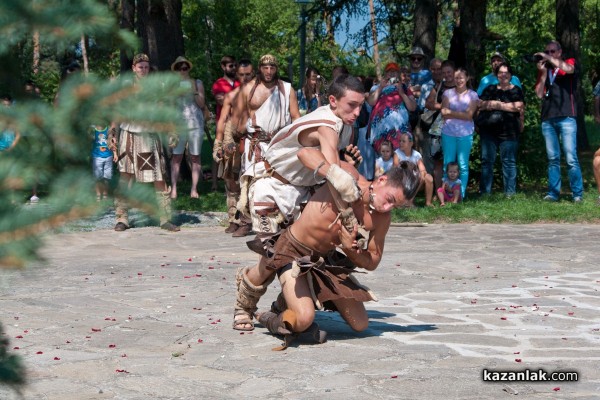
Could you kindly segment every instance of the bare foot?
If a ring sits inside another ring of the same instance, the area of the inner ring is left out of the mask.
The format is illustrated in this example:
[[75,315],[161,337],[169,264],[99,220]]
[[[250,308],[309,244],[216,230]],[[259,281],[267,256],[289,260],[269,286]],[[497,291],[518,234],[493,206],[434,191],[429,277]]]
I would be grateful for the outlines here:
[[177,197],[177,190],[172,188],[170,194],[170,198],[173,199],[177,199],[178,195]]
[[[240,314],[234,316],[234,320],[233,327],[234,330],[246,331],[250,331],[254,329],[254,325],[252,322],[249,322],[248,315],[244,313],[240,313]],[[250,320],[251,321],[251,317]]]
[[193,198],[199,198],[199,196],[198,192],[194,192],[196,191],[192,192],[191,191],[190,197]]

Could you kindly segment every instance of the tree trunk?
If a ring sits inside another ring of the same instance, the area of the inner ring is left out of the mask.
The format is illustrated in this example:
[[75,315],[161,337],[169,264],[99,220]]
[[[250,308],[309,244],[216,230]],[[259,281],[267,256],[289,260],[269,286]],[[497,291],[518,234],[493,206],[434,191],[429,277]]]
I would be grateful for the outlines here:
[[39,31],[36,30],[33,34],[33,62],[32,66],[33,74],[36,75],[38,74],[40,65],[40,42]]
[[[134,33],[135,21],[136,8],[135,5],[135,0],[121,0],[121,9],[120,28],[128,30]],[[132,59],[132,55],[122,48],[120,51],[120,68],[122,72],[131,70]]]
[[82,34],[81,39],[81,45],[80,43],[82,56],[83,64],[83,70],[85,75],[88,75],[89,71],[89,63],[87,51],[88,46],[87,43],[87,39],[85,34]]
[[375,17],[374,5],[373,0],[369,0],[370,14],[370,18],[372,35],[374,48],[373,49],[373,56],[376,69],[376,75],[379,81],[382,79],[381,68],[381,64],[379,54],[378,37],[377,28],[376,24]]
[[182,4],[181,0],[138,0],[137,5],[137,17],[138,36],[142,38],[143,50],[150,58],[152,66],[156,66],[160,70],[169,70],[172,63],[178,56],[184,55],[184,51],[183,34],[181,24],[181,20]]
[[413,45],[421,47],[429,59],[433,58],[435,54],[437,32],[438,10],[437,0],[421,0],[416,1],[414,19],[414,28]]
[[487,0],[459,0],[460,20],[460,30],[465,48],[466,63],[465,67],[471,77],[476,77],[481,75],[485,68],[486,62],[485,63],[486,56],[483,42],[486,31],[486,26]]
[[584,73],[580,59],[580,21],[579,14],[580,4],[579,0],[556,0],[556,36],[560,42],[563,50],[563,55],[568,58],[575,58],[579,67],[577,70],[578,74],[577,85],[575,94],[577,107],[577,142],[579,150],[588,150],[590,146],[589,144],[585,122],[584,99],[582,96],[582,88],[581,81]]

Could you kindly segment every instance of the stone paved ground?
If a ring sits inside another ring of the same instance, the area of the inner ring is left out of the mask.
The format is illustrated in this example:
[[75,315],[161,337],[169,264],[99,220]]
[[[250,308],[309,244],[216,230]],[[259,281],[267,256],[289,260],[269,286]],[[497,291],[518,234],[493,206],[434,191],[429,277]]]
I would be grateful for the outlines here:
[[[0,317],[15,353],[22,355],[29,371],[29,384],[23,391],[24,399],[318,399],[488,399],[511,398],[595,399],[600,391],[600,276],[597,241],[600,228],[594,225],[460,225],[395,226],[389,231],[384,258],[378,270],[358,278],[377,292],[380,302],[367,304],[371,321],[368,331],[354,334],[334,313],[318,313],[317,322],[329,332],[328,342],[320,346],[301,342],[282,352],[270,351],[281,342],[260,326],[250,335],[231,330],[235,268],[254,263],[257,258],[245,249],[244,239],[231,239],[217,226],[193,226],[174,234],[150,226],[117,233],[109,229],[51,235],[43,252],[48,262],[19,271],[0,274]],[[482,369],[503,370],[577,370],[580,382],[547,382],[483,383]],[[275,297],[279,286],[273,283],[260,305],[265,309]],[[0,399],[18,398],[13,391],[0,387]]]

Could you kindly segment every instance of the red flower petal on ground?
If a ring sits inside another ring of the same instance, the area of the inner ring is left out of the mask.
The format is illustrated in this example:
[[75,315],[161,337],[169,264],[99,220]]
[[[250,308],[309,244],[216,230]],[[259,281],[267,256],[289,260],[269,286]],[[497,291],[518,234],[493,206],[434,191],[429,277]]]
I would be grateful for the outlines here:
[[14,338],[20,339],[24,337],[22,335],[18,335]]
[[518,286],[514,284],[513,283],[512,288],[516,288]]
[[512,353],[516,355],[520,354],[520,351],[518,351],[516,352]]
[[25,330],[22,332],[26,333],[29,333],[29,330]]
[[180,295],[180,297],[184,297],[183,298],[187,296],[184,295]]
[[99,328],[91,328],[92,332],[101,332],[101,329]]
[[192,258],[188,258],[188,261],[192,261]]
[[197,342],[199,343],[203,343],[203,340],[202,339],[198,339]]
[[507,320],[507,318],[506,317],[502,317],[499,319],[503,320]]
[[61,359],[58,357],[54,357],[54,361],[55,359],[57,361]]
[[472,303],[470,304],[476,304],[477,302],[477,300],[476,299],[472,299],[470,302]]
[[127,357],[127,356],[125,353],[121,355],[122,358]]
[[189,279],[192,277],[190,276],[184,276],[184,279]]
[[142,276],[143,274],[140,272],[137,273],[138,276]]
[[515,362],[519,363],[523,361],[521,360],[523,359],[517,358],[516,357]]
[[560,338],[563,340],[569,340],[565,337]]
[[72,343],[71,342],[67,340],[66,343],[68,344]]
[[478,269],[480,269],[480,266],[478,265],[475,267]]
[[17,346],[13,347],[13,350],[17,350],[21,349]]
[[40,355],[38,354],[43,354],[43,352],[42,351],[39,351],[35,353],[37,354]]
[[560,387],[555,387],[554,389],[553,387],[553,391],[560,391]]
[[202,275],[200,274],[195,274],[195,277],[202,277]]
[[214,266],[209,266],[208,269],[214,269]]
[[115,370],[117,373],[129,373],[129,372],[123,369],[119,369]]
[[391,378],[394,379],[398,378],[398,376],[396,375],[392,375]]
[[107,347],[112,348],[116,348],[116,345],[114,344],[109,344],[109,346]]
[[570,316],[573,316],[574,314],[574,312],[568,312],[569,317]]
[[91,339],[91,336],[85,336],[86,339]]

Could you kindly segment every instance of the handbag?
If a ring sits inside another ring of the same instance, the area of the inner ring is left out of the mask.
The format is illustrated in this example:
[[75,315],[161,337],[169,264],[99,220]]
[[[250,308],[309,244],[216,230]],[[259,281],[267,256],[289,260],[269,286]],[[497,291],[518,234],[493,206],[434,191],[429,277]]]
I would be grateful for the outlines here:
[[431,126],[441,111],[437,110],[426,110],[421,116],[420,120],[422,129],[426,131],[430,129]]
[[430,136],[441,136],[442,132],[442,128],[444,121],[442,116],[440,112],[435,119],[431,125],[431,126],[428,132]]

